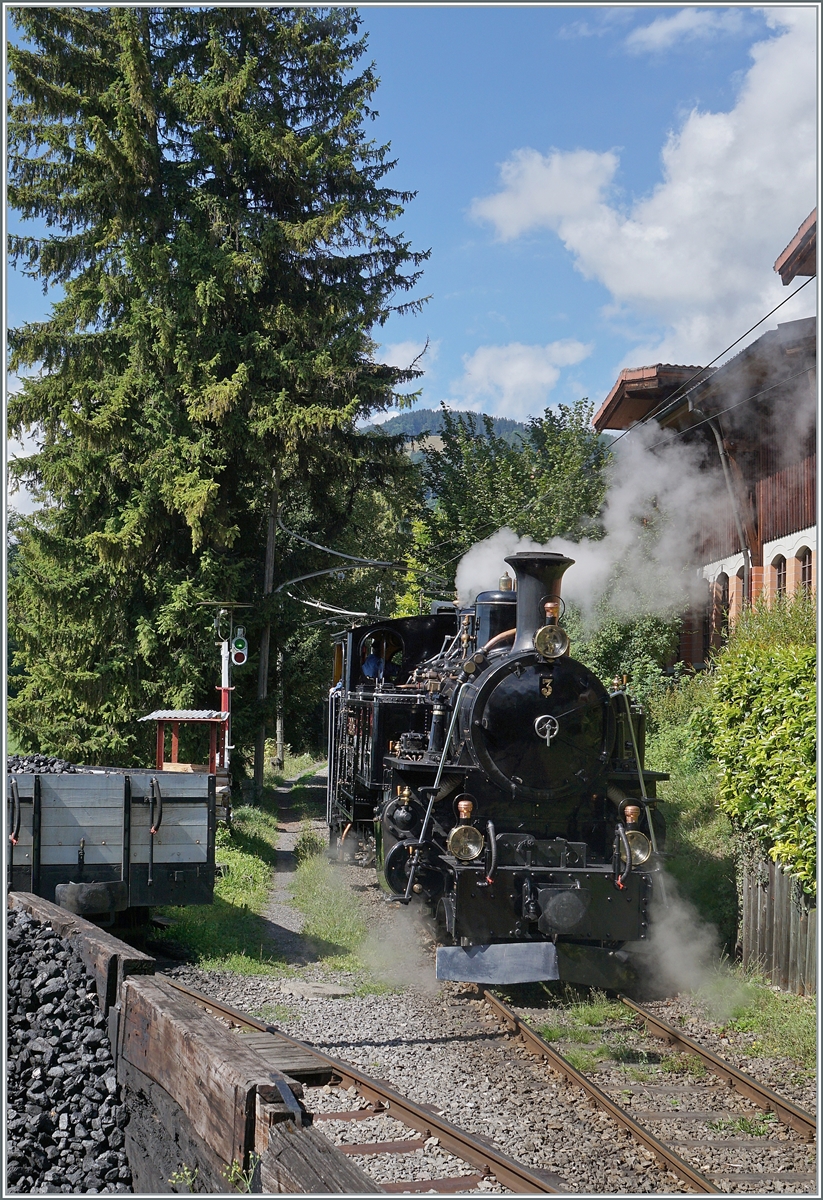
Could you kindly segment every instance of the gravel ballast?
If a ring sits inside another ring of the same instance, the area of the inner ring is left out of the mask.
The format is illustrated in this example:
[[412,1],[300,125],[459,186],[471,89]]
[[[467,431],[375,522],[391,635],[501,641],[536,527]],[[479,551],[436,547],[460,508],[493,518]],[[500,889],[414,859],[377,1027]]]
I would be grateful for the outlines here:
[[[660,1169],[652,1157],[605,1114],[593,1108],[581,1090],[562,1081],[501,1027],[470,985],[435,982],[432,946],[412,913],[386,902],[369,870],[342,863],[335,870],[361,898],[371,932],[370,964],[386,956],[392,967],[385,979],[393,991],[381,994],[359,973],[329,969],[300,955],[288,956],[293,966],[283,977],[240,975],[181,966],[171,971],[176,978],[241,1010],[260,1015],[286,1032],[385,1081],[419,1104],[432,1106],[452,1123],[491,1140],[499,1150],[535,1169],[552,1172],[567,1180],[570,1192],[594,1194],[679,1194],[691,1190],[682,1180]],[[802,1106],[815,1111],[815,1085],[794,1063],[745,1056],[745,1045],[723,1043],[687,997],[657,1005],[662,1016]],[[681,1131],[658,1124],[654,1132],[716,1139],[742,1136],[734,1121],[741,1110],[755,1121],[757,1111],[728,1089],[670,1074],[653,1082],[681,1095],[686,1107],[717,1107],[717,1128],[692,1125]],[[773,1172],[813,1171],[813,1150],[781,1128],[778,1147],[752,1136],[753,1146],[701,1153],[703,1168],[755,1171],[762,1162]],[[363,1155],[356,1162],[378,1182],[466,1174],[472,1170],[429,1139],[424,1147],[390,1160],[381,1155]],[[596,1081],[620,1102],[640,1111],[660,1106],[659,1086],[650,1090],[638,1080],[636,1068],[611,1062],[600,1063]],[[362,1122],[319,1122],[319,1128],[337,1143],[376,1141],[418,1136],[382,1116]],[[305,1105],[316,1114],[364,1107],[358,1094],[328,1087],[306,1088]],[[774,1180],[765,1190],[785,1194],[814,1193],[814,1183]],[[533,1026],[553,1023],[549,996],[544,1007],[521,1012]],[[721,1190],[732,1193],[760,1192],[760,1186],[731,1181],[720,1183]],[[473,1190],[505,1193],[506,1189],[490,1176]],[[627,1036],[626,1049],[649,1042],[639,1030]],[[701,1170],[694,1151],[678,1146],[679,1152]],[[688,1101],[684,1093],[695,1083],[698,1093]]]
[[104,1018],[97,1003],[95,985],[71,947],[48,926],[19,909],[8,912],[7,1187],[10,1193],[43,1193],[58,1192],[93,1194],[132,1191],[131,1174],[124,1148],[127,1111],[118,1086]]
[[[175,978],[247,1012],[276,1011],[275,1023],[286,1032],[383,1079],[417,1103],[434,1106],[446,1119],[466,1130],[490,1138],[502,1152],[538,1170],[552,1171],[567,1180],[572,1192],[643,1194],[658,1190],[679,1193],[689,1190],[677,1178],[652,1170],[653,1160],[608,1119],[586,1104],[579,1089],[567,1087],[523,1051],[519,1044],[485,1019],[485,1008],[463,984],[445,984],[429,993],[407,989],[396,994],[340,996],[332,999],[294,996],[292,981],[206,972],[187,967],[174,970]],[[392,1178],[407,1179],[466,1173],[465,1165],[445,1167],[442,1149],[433,1145],[398,1159]],[[334,1111],[359,1105],[352,1094],[307,1087],[305,1101],[309,1111]],[[386,1164],[377,1155],[357,1159],[363,1169],[381,1183],[387,1179]],[[328,981],[328,976],[315,966],[302,975],[306,983]],[[366,1140],[360,1130],[339,1131],[344,1140]],[[355,989],[358,981],[352,976],[339,976],[340,986]],[[491,1180],[478,1190],[506,1191]],[[333,1131],[323,1122],[319,1127],[330,1136]]]

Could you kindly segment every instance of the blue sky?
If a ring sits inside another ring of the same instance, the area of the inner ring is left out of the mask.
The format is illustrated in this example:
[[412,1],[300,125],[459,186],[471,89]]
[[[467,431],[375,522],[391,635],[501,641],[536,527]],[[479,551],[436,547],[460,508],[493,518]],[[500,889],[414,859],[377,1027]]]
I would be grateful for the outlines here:
[[[420,405],[452,404],[522,419],[547,405],[587,395],[600,405],[623,367],[659,361],[706,363],[786,295],[772,263],[816,202],[815,10],[811,8],[474,6],[429,7],[364,5],[360,10],[378,75],[376,134],[392,143],[396,186],[418,190],[400,225],[417,248],[432,248],[421,290],[433,296],[420,316],[393,319],[378,335],[390,360],[406,366],[429,337]],[[769,323],[810,314],[814,301],[811,286]]]
[[[706,363],[787,294],[771,265],[816,202],[816,7],[428,6],[366,4],[360,10],[378,75],[376,139],[390,142],[398,164],[389,182],[418,193],[399,224],[416,249],[432,249],[419,292],[432,297],[421,315],[394,318],[376,334],[382,357],[405,367],[429,338],[420,406],[449,404],[523,419],[548,405],[589,396],[599,406],[623,367],[660,361]],[[9,274],[9,322],[35,318],[46,311],[40,286],[20,279]],[[813,286],[763,328],[813,312]]]

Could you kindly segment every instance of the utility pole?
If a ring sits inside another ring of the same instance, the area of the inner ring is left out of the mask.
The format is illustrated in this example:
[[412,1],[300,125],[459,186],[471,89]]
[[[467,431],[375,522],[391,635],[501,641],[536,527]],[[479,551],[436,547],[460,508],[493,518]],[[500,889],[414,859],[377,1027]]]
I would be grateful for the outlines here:
[[282,769],[284,765],[284,737],[283,714],[283,650],[278,648],[277,655],[277,693],[276,716],[276,765],[278,769]]
[[[279,500],[279,471],[276,465],[273,474],[268,520],[263,592],[264,602],[271,594],[273,589],[276,522]],[[257,699],[261,707],[267,698],[271,632],[271,621],[269,617],[261,633],[258,679]],[[262,714],[255,741],[254,774],[254,792],[256,803],[262,799],[266,734],[266,719]]]

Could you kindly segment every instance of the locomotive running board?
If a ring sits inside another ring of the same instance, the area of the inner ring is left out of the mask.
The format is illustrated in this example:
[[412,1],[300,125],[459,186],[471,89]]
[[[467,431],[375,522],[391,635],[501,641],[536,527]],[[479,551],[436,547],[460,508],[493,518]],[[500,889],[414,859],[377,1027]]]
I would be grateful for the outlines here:
[[508,984],[554,980],[559,979],[556,945],[549,942],[521,943],[484,944],[469,946],[438,947],[436,954],[436,979],[462,982]]

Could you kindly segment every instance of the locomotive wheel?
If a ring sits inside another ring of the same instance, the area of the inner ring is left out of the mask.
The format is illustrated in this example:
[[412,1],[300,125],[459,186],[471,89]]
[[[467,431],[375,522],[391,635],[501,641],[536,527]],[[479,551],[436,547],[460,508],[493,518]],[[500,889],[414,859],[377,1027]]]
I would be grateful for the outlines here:
[[404,895],[413,859],[413,852],[402,842],[397,842],[389,851],[385,858],[383,869],[386,880],[392,891],[397,895]]

